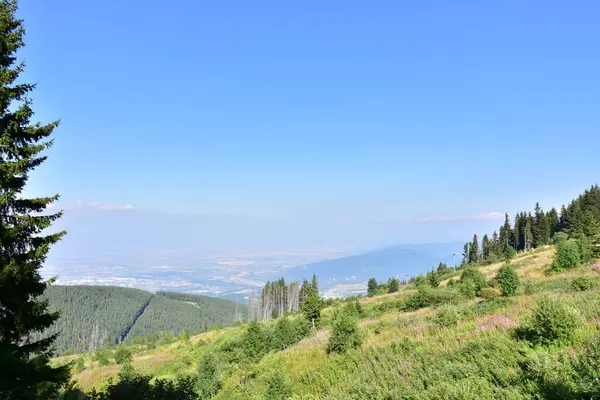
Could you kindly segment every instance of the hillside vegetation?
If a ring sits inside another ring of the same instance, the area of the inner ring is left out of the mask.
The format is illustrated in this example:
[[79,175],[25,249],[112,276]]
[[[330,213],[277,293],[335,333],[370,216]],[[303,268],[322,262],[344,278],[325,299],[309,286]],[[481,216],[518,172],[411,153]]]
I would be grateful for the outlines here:
[[247,316],[247,306],[230,301],[206,296],[165,292],[154,294],[136,289],[105,286],[64,286],[52,285],[47,288],[44,296],[49,300],[51,310],[61,310],[61,316],[55,324],[43,334],[59,334],[55,343],[58,354],[88,352],[107,346],[112,346],[124,341],[153,341],[166,335],[180,335],[186,330],[193,333],[204,332],[216,325],[232,325],[236,320]]
[[[264,323],[255,323],[209,332],[153,347],[137,345],[127,347],[133,355],[131,365],[133,372],[173,380],[188,376],[196,378],[194,386],[200,393],[195,398],[240,399],[419,399],[580,398],[589,393],[597,376],[591,368],[600,368],[598,333],[600,326],[600,271],[597,266],[583,266],[557,273],[550,272],[555,250],[551,248],[517,256],[510,264],[503,262],[475,269],[486,277],[486,285],[493,293],[481,293],[474,298],[461,294],[460,285],[468,285],[468,274],[459,271],[465,277],[451,288],[422,285],[390,295],[335,301],[333,305],[323,309],[321,327],[311,332],[301,333],[301,315],[296,315]],[[117,379],[122,367],[111,360],[108,365],[100,366],[93,353],[79,358],[64,358],[56,361],[62,363],[72,360],[81,367],[73,376],[83,390],[101,389],[109,384],[110,378]],[[493,279],[499,270],[508,266],[515,270],[520,282],[515,296],[502,296],[502,289]],[[342,332],[342,345],[336,351],[331,339]],[[283,345],[277,335],[286,330],[291,342]],[[420,296],[426,303],[415,306],[414,299]],[[345,343],[343,337],[354,337],[353,341]],[[352,328],[352,320],[356,321],[356,333]]]
[[[189,337],[187,330],[178,338],[166,335],[147,342],[131,341],[111,349],[105,347],[92,353],[55,359],[55,365],[70,365],[76,383],[65,395],[80,399],[271,399],[600,399],[600,262],[600,189],[596,185],[561,210],[560,215],[552,210],[546,213],[537,204],[535,214],[519,213],[512,226],[507,216],[499,234],[485,235],[480,247],[476,234],[466,246],[459,269],[440,263],[437,269],[403,282],[393,277],[381,284],[372,277],[367,284],[367,296],[323,301],[319,296],[317,276],[301,285],[280,281],[266,283],[252,322]],[[156,330],[163,319],[180,320],[180,316],[169,308],[173,299],[158,295],[152,299],[139,319],[141,329]]]

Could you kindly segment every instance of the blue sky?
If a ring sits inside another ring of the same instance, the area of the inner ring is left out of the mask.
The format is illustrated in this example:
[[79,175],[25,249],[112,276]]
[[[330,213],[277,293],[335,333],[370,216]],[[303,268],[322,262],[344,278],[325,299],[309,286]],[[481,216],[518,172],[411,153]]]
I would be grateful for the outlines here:
[[[461,239],[464,232],[498,225],[497,213],[532,208],[537,200],[548,207],[566,202],[599,179],[600,118],[600,51],[600,4],[592,1],[414,2],[307,1],[303,2],[85,1],[38,2],[22,0],[20,14],[27,24],[26,48],[20,53],[27,63],[26,78],[38,82],[34,105],[39,120],[63,119],[49,160],[31,180],[30,193],[61,192],[63,208],[124,208],[165,213],[236,215],[305,223],[314,231],[326,231],[332,241],[350,231],[373,233],[381,243]],[[433,217],[446,220],[444,224],[428,224]],[[458,219],[466,226],[456,229]]]

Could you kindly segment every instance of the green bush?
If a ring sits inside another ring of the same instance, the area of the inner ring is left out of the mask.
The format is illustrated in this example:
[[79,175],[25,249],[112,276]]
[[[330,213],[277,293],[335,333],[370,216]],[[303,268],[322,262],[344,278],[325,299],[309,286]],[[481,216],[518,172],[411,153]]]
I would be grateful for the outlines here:
[[507,246],[509,247],[506,247],[502,254],[503,259],[508,261],[513,259],[517,254],[517,251],[511,246]]
[[542,295],[536,299],[532,310],[532,314],[519,330],[519,335],[535,344],[542,344],[547,345],[557,343],[569,343],[572,339],[574,330],[581,324],[581,316],[578,311],[567,304],[563,301],[546,295]]
[[594,254],[594,245],[591,239],[583,235],[576,239],[575,243],[576,243],[579,251],[581,263],[585,265],[589,264],[593,260]]
[[73,365],[73,369],[75,373],[77,373],[81,372],[85,368],[84,359],[83,357],[78,357],[74,364]]
[[553,236],[553,240],[552,238],[554,244],[557,244],[568,240],[568,235],[564,232],[558,232]]
[[295,328],[287,317],[283,317],[278,319],[276,324],[274,330],[270,347],[275,350],[282,350],[288,347],[293,344],[297,341]]
[[440,287],[434,289],[427,286],[420,286],[417,293],[412,294],[406,297],[404,303],[404,309],[408,311],[413,311],[421,308],[443,304],[454,304],[460,301],[461,297],[460,293],[450,288]]
[[457,325],[459,318],[459,313],[457,307],[454,305],[444,305],[439,309],[433,319],[433,322],[440,326],[444,327],[448,327]]
[[509,265],[503,265],[499,270],[496,277],[501,289],[504,296],[512,296],[516,295],[518,287],[520,286],[520,280],[514,267]]
[[479,271],[473,268],[466,268],[461,274],[460,281],[458,281],[462,284],[467,284],[467,282],[472,282],[476,295],[480,295],[480,290],[488,286],[487,279],[485,275]]
[[579,247],[576,242],[572,241],[564,241],[558,243],[557,248],[555,259],[552,265],[552,270],[559,272],[565,269],[577,268],[576,267],[580,266],[581,261],[581,257]]
[[489,301],[493,300],[501,295],[501,293],[499,289],[490,287],[488,288],[483,288],[480,292],[481,297],[485,300]]
[[197,385],[199,393],[202,399],[207,399],[211,397],[221,389],[222,385],[219,360],[213,352],[209,352],[201,358],[198,364]]
[[109,359],[112,355],[111,351],[107,348],[101,348],[96,350],[94,354],[94,359],[102,366],[108,365],[111,361]]
[[570,289],[574,291],[587,291],[593,289],[595,286],[595,281],[593,278],[585,277],[580,277],[573,279],[572,283],[571,281]]
[[291,383],[290,385],[289,379],[280,371],[278,370],[270,376],[269,383],[265,398],[267,400],[286,400],[292,396]]
[[362,337],[359,330],[357,318],[355,314],[347,309],[338,312],[334,317],[331,332],[331,336],[327,345],[327,353],[343,353],[350,349],[359,347],[362,343]]
[[585,349],[583,353],[578,356],[573,363],[573,369],[575,370],[577,383],[580,390],[580,394],[581,398],[597,399],[600,398],[600,335],[596,335],[589,346]]
[[115,353],[115,357],[114,357],[117,364],[129,363],[131,362],[133,357],[130,349],[122,346],[121,347],[120,345]]

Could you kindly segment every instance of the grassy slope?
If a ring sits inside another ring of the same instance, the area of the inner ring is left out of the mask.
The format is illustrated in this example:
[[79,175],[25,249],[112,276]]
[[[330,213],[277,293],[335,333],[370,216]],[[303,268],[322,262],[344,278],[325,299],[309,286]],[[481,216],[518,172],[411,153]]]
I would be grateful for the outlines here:
[[[407,295],[408,290],[392,296],[387,295],[360,300],[367,315],[360,323],[365,337],[362,348],[344,355],[327,355],[325,349],[330,334],[325,328],[285,351],[267,354],[259,363],[230,371],[224,379],[223,388],[216,397],[220,399],[263,399],[273,371],[283,371],[288,378],[296,399],[329,399],[396,398],[400,396],[419,398],[454,398],[451,393],[460,393],[460,398],[521,398],[512,385],[522,357],[516,355],[529,351],[523,344],[511,338],[514,330],[530,312],[534,295],[521,294],[505,301],[483,302],[476,300],[468,301],[460,305],[462,315],[457,326],[441,327],[431,321],[437,310],[428,308],[412,312],[400,312],[394,308],[386,310],[380,304],[394,302]],[[543,272],[552,260],[553,249],[545,249],[533,254],[522,255],[513,261],[521,278],[535,283],[530,290],[551,292],[580,309],[588,322],[575,332],[575,338],[571,349],[558,349],[556,354],[579,350],[597,330],[600,307],[600,292],[596,289],[586,292],[571,292],[567,290],[571,278],[575,276],[599,276],[592,268],[582,268],[563,274],[546,276]],[[219,343],[243,332],[243,327],[234,327],[195,336],[187,343],[179,342],[149,350],[140,350],[136,353],[133,364],[136,370],[164,377],[172,377],[176,374],[194,373],[197,368],[197,360]],[[86,368],[74,377],[84,389],[103,385],[109,377],[116,375],[120,367],[115,364],[101,367],[87,357]],[[501,263],[480,268],[487,275],[492,278]],[[327,308],[324,312],[325,326],[332,310]],[[472,354],[479,354],[477,359],[470,358]]]

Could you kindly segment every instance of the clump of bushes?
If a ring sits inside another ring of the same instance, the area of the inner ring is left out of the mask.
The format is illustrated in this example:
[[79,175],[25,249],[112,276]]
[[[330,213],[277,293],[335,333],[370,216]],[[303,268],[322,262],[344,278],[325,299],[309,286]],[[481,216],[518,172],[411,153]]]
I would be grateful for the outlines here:
[[530,318],[524,322],[518,333],[523,338],[535,344],[549,345],[552,344],[564,344],[569,343],[572,339],[574,330],[580,325],[582,320],[581,316],[577,310],[560,300],[546,295],[537,298],[534,304]]
[[480,294],[480,295],[484,300],[489,301],[493,300],[498,297],[502,294],[500,290],[496,288],[488,287],[490,288],[485,288],[481,289]]
[[520,280],[514,267],[510,265],[503,265],[499,270],[497,274],[496,279],[501,289],[503,296],[515,296],[520,285]]
[[433,319],[433,322],[440,326],[445,327],[455,326],[458,323],[460,314],[456,306],[454,305],[442,305],[439,309]]
[[585,277],[580,277],[573,279],[572,283],[571,281],[570,289],[574,291],[587,291],[593,289],[595,286],[595,281],[593,278]]
[[362,336],[359,329],[357,315],[346,307],[345,309],[338,311],[333,320],[331,332],[331,336],[327,345],[327,353],[343,353],[350,349],[359,347],[362,343]]
[[455,304],[461,300],[461,294],[453,289],[441,287],[435,289],[425,286],[420,286],[417,293],[415,293],[406,297],[404,303],[404,309],[407,311],[413,311],[421,308],[443,304]]
[[459,290],[465,297],[469,298],[473,298],[481,295],[481,290],[486,287],[488,287],[487,279],[485,275],[479,271],[473,268],[466,268],[462,273],[459,282]]
[[271,375],[269,381],[267,392],[265,398],[268,400],[286,400],[292,396],[291,384],[290,384],[289,380],[282,372],[278,370]]
[[552,270],[559,272],[565,269],[570,269],[575,268],[581,265],[581,257],[579,247],[576,242],[568,240],[570,241],[562,241],[557,244],[557,250],[554,262],[552,264]]
[[122,346],[119,346],[116,352],[115,353],[115,360],[117,364],[131,363],[132,359],[132,353],[130,349]]

